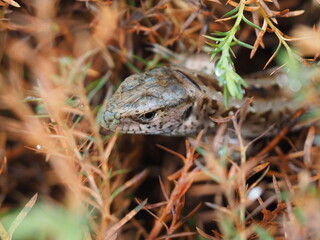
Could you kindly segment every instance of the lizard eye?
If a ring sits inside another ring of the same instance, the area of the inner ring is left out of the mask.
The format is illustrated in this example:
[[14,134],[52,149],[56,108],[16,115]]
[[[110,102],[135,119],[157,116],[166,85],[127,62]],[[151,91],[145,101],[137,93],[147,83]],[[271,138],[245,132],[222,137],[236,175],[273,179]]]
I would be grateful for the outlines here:
[[144,121],[151,121],[155,116],[157,112],[155,111],[150,111],[152,112],[148,112],[140,116],[139,118]]

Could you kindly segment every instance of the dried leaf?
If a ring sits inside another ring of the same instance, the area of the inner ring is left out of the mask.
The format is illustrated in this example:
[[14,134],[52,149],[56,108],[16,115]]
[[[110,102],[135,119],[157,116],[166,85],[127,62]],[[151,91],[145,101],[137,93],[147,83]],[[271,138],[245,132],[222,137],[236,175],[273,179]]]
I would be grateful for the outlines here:
[[17,8],[21,7],[16,1],[12,0],[1,0],[4,2],[9,3],[7,4],[11,5],[15,7],[19,7]]
[[303,10],[289,11],[291,10],[288,9],[284,10],[280,12],[278,12],[272,11],[273,15],[273,17],[286,17],[286,18],[290,17],[294,17],[299,16],[303,14],[304,14],[305,11]]
[[[258,48],[258,45],[262,45],[260,46],[264,47],[264,44],[262,43],[262,39],[266,31],[267,26],[267,22],[265,21],[264,20],[262,28],[263,30],[259,32],[259,33],[253,46],[254,47],[251,52],[250,55],[250,59],[252,59],[256,52]],[[255,30],[259,31],[258,29]]]
[[309,129],[308,133],[304,146],[304,163],[307,165],[311,165],[311,152],[312,146],[315,136],[315,127],[313,126],[312,125]]
[[282,44],[281,44],[280,40],[279,43],[275,51],[271,57],[269,59],[265,65],[263,69],[264,69],[268,66],[278,53]]
[[247,178],[253,177],[252,176],[268,167],[271,164],[268,162],[264,162],[266,163],[263,163],[255,167],[248,172]]

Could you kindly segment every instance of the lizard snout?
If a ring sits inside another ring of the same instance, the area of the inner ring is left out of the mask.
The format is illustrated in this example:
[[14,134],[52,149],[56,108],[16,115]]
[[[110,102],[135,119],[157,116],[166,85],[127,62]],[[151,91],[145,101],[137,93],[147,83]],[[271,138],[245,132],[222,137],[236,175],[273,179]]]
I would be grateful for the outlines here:
[[119,124],[119,117],[118,119],[115,112],[112,112],[108,110],[106,110],[103,115],[104,123],[104,127],[111,130],[115,130],[115,127],[116,129],[118,122]]

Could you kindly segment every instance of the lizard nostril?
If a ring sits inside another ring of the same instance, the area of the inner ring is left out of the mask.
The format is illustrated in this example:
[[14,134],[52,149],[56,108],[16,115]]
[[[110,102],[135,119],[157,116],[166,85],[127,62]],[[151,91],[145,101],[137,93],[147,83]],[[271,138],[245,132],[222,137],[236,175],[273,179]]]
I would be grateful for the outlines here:
[[104,113],[104,116],[103,117],[106,124],[109,125],[113,121],[115,117],[115,113],[114,113],[110,111],[106,110]]
[[121,114],[109,111],[110,110],[106,110],[103,115],[103,120],[105,121],[102,121],[102,126],[107,129],[110,130],[114,131],[117,128],[119,123],[120,123],[119,119],[120,119]]

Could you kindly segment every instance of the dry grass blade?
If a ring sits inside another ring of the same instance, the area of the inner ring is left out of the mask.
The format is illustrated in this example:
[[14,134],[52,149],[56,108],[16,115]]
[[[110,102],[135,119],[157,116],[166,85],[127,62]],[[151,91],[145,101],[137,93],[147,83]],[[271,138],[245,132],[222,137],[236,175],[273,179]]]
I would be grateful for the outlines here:
[[[262,138],[269,132],[274,128],[274,124],[271,125],[262,133],[257,137],[252,140],[248,143],[247,142],[246,147],[247,149],[250,145],[251,146],[257,141]],[[262,156],[261,154],[260,158]]]
[[166,147],[159,144],[156,145],[156,146],[174,155],[180,159],[185,163],[186,161],[186,157],[181,154],[177,153],[177,152],[170,149]]
[[147,201],[147,199],[142,202],[136,207],[132,210],[124,217],[118,222],[108,230],[107,231],[105,235],[104,240],[107,240],[115,238],[118,230],[120,230],[121,227],[131,219],[146,205]]
[[276,193],[278,203],[279,205],[282,201],[281,198],[281,194],[278,181],[277,180],[274,175],[272,176],[274,188]]
[[257,50],[259,45],[264,46],[262,40],[263,42],[263,37],[266,31],[267,27],[268,26],[266,21],[264,21],[262,27],[260,27],[264,30],[263,31],[259,31],[258,29],[255,30],[259,32],[257,37],[254,43],[253,47],[254,47],[251,52],[250,54],[250,58],[253,58]]
[[269,59],[265,65],[264,65],[263,69],[265,70],[270,63],[274,60],[277,55],[279,51],[281,46],[281,42],[280,41],[276,49],[273,54]]
[[24,219],[29,212],[32,208],[37,200],[38,194],[35,194],[28,202],[21,211],[12,223],[10,227],[8,232],[10,237],[9,239],[12,239],[12,236],[14,232],[16,229]]
[[179,169],[179,170],[172,174],[168,176],[168,180],[172,181],[177,179],[181,177],[182,173],[182,169]]
[[308,133],[304,146],[304,163],[308,166],[310,166],[312,164],[311,159],[311,152],[313,143],[315,138],[315,134],[316,130],[314,126],[311,126],[309,129]]
[[273,203],[274,203],[277,198],[278,197],[274,195],[270,197],[265,201],[262,201],[260,197],[258,200],[260,205],[251,212],[246,218],[246,220],[250,220],[249,219],[254,217],[257,214],[261,213],[262,210],[265,209]]
[[183,237],[187,237],[195,235],[195,233],[193,232],[182,232],[184,233],[169,234],[158,237],[157,239],[161,240],[162,239],[170,239]]
[[[156,218],[157,219],[148,238],[148,239],[152,239],[156,238],[159,234],[163,226],[165,226],[170,235],[180,226],[178,222],[179,216],[181,211],[184,204],[184,197],[187,191],[190,187],[196,174],[200,171],[196,168],[190,171],[190,169],[194,161],[195,147],[190,147],[188,142],[186,142],[187,156],[184,161],[184,165],[179,174],[179,178],[180,179],[176,180],[175,186],[170,195],[167,201],[167,204],[163,210],[161,216]],[[169,218],[173,217],[170,227],[166,227],[165,220]],[[202,135],[201,131],[195,142],[196,145],[198,145]]]
[[7,164],[7,156],[6,158],[5,156],[1,158],[0,174],[1,175],[6,168]]
[[269,166],[271,164],[268,162],[264,162],[266,163],[263,163],[255,167],[248,172],[247,177],[248,178],[249,178],[263,170]]
[[226,207],[223,207],[219,205],[210,203],[211,202],[206,202],[205,205],[215,210],[223,213],[231,217],[233,214],[231,210]]
[[273,13],[272,12],[269,8],[264,1],[265,0],[259,0],[259,4],[266,14],[269,19],[275,23],[278,24],[277,20],[274,18],[270,18],[273,17]]
[[9,234],[5,229],[1,222],[0,223],[0,236],[2,240],[9,240],[11,239]]
[[109,199],[110,202],[112,202],[115,197],[120,193],[131,187],[132,185],[136,184],[141,181],[142,181],[142,179],[146,177],[149,171],[147,170],[145,170],[136,175],[134,177],[127,181],[121,186],[116,189],[112,194]]
[[215,20],[215,22],[219,23],[220,22],[224,22],[235,18],[232,16],[230,17],[228,17]]
[[176,229],[182,227],[185,222],[194,215],[195,215],[202,205],[202,203],[199,203],[190,213],[177,223],[174,227]]
[[[156,218],[158,217],[151,212],[151,211],[148,210],[153,209],[161,207],[166,205],[166,202],[159,202],[154,204],[149,204],[144,207],[143,209],[149,212],[150,213],[151,213],[153,214],[150,214]],[[140,204],[141,202],[140,200],[136,199],[136,202]]]
[[159,178],[159,182],[161,187],[162,193],[166,200],[167,202],[169,198],[167,193],[166,190],[164,183],[160,177]]
[[207,239],[213,240],[217,240],[217,238],[213,237],[210,235],[204,232],[204,231],[197,227],[198,228],[196,228],[199,234],[203,237]]
[[277,9],[280,9],[280,5],[278,1],[279,0],[274,0],[272,1],[274,5]]
[[[107,162],[107,160],[108,160],[112,150],[114,146],[117,139],[118,134],[119,133],[115,132],[112,137],[108,143],[108,144],[105,150],[103,155],[103,159]],[[106,170],[107,169],[106,165],[103,170]]]
[[[236,128],[236,132],[238,128],[239,130],[239,132],[238,133],[240,137],[241,133],[240,135],[240,129],[239,129],[241,126],[244,121],[247,114],[248,108],[250,104],[254,101],[254,97],[249,97],[251,98],[246,98],[245,100],[240,107],[235,113],[233,118],[234,124],[234,125],[238,126]],[[237,118],[239,118],[238,123],[237,122]]]
[[222,118],[217,118],[210,116],[210,119],[215,122],[218,123],[226,123],[232,120],[233,118],[233,116],[224,117]]
[[199,9],[195,9],[195,10],[184,23],[181,27],[181,29],[177,37],[179,37],[188,27],[195,19],[199,13]]
[[8,4],[13,6],[16,7],[20,8],[21,7],[16,1],[12,0],[1,0],[4,2],[8,3]]
[[305,11],[303,10],[291,11],[287,9],[288,10],[286,10],[279,12],[272,12],[274,13],[274,17],[287,17],[285,18],[292,17],[296,17],[301,15],[305,13]]

